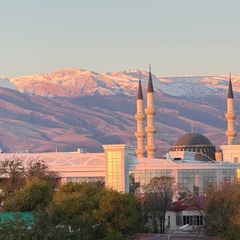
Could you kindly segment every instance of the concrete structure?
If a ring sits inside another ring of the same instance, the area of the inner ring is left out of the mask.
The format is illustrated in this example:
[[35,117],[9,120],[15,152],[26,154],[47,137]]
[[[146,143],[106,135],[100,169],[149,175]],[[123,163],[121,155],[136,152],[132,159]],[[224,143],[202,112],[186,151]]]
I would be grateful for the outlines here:
[[228,94],[227,103],[227,111],[225,115],[225,116],[227,120],[227,128],[226,135],[228,139],[228,145],[232,145],[235,138],[237,134],[236,130],[235,132],[234,122],[236,118],[236,115],[234,109],[234,97],[232,88],[231,75],[230,73],[229,82]]
[[154,105],[154,93],[152,80],[151,71],[151,67],[149,67],[149,75],[147,93],[147,107],[145,108],[145,112],[147,116],[147,125],[145,129],[145,130],[147,134],[147,144],[145,148],[147,152],[148,156],[148,158],[154,158],[155,156],[156,149],[154,136],[156,132],[154,118],[156,111]]
[[142,91],[141,80],[140,78],[139,82],[137,100],[137,111],[135,115],[135,118],[137,122],[137,132],[135,132],[135,134],[137,141],[137,149],[135,150],[136,154],[139,158],[141,158],[145,156],[146,152],[144,144],[144,139],[146,135],[144,129],[144,123],[145,117],[143,109],[143,96]]

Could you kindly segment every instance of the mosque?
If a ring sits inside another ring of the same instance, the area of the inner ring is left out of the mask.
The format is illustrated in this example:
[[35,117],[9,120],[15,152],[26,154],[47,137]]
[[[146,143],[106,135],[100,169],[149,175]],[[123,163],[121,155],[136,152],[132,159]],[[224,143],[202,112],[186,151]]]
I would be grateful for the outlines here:
[[0,162],[6,159],[17,158],[25,162],[35,159],[42,160],[48,165],[50,169],[59,173],[62,182],[73,181],[100,181],[104,182],[106,186],[122,192],[130,192],[141,189],[149,183],[152,178],[164,176],[174,177],[179,187],[179,194],[187,195],[194,195],[203,196],[208,184],[226,181],[234,182],[238,181],[240,174],[240,145],[235,145],[234,140],[237,134],[235,130],[234,123],[236,116],[234,110],[234,99],[232,87],[231,76],[230,75],[227,102],[227,110],[226,114],[227,126],[226,136],[229,144],[220,146],[220,150],[216,152],[216,148],[209,139],[202,135],[197,133],[187,133],[179,138],[162,159],[154,157],[157,148],[155,144],[155,135],[156,131],[154,119],[156,111],[154,105],[154,90],[150,67],[147,90],[146,107],[144,110],[143,106],[144,102],[141,81],[139,81],[136,104],[136,130],[137,147],[124,144],[103,145],[104,152],[98,153],[82,153],[80,150],[75,152],[28,153],[0,153]]

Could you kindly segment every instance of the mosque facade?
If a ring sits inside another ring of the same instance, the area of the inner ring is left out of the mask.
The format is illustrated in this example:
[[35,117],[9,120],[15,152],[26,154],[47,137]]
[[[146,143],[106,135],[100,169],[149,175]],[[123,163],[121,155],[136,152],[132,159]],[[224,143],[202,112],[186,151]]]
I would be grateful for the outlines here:
[[62,182],[73,181],[100,181],[104,182],[106,186],[122,192],[131,192],[144,188],[155,177],[168,176],[174,178],[178,185],[179,189],[179,195],[189,196],[194,195],[201,196],[205,194],[205,189],[209,184],[227,181],[234,183],[238,181],[240,174],[240,145],[234,145],[234,141],[237,134],[234,125],[234,121],[236,117],[234,110],[234,100],[231,79],[230,75],[228,92],[226,117],[228,125],[226,133],[228,141],[228,145],[222,145],[219,152],[207,137],[203,135],[195,133],[187,133],[179,138],[166,154],[165,158],[161,159],[154,156],[157,148],[155,144],[155,135],[156,131],[154,118],[156,111],[154,105],[154,91],[150,67],[149,73],[146,103],[146,109],[143,108],[144,103],[141,83],[140,79],[139,81],[137,96],[136,112],[135,116],[136,122],[136,130],[135,134],[137,141],[137,147],[124,144],[103,145],[104,152],[98,153],[82,153],[81,151],[71,152],[31,153],[0,153],[0,161],[15,158],[21,159],[25,163],[32,160],[42,160],[48,165],[50,169],[59,173]]

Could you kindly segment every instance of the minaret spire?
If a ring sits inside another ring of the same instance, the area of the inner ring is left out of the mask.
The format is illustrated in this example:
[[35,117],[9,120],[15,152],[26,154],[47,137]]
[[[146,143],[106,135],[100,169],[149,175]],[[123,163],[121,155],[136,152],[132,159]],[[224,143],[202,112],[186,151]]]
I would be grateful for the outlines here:
[[148,87],[147,92],[151,92],[154,93],[152,80],[151,71],[151,65],[149,65],[149,72]]
[[144,148],[144,139],[146,135],[144,129],[144,123],[145,117],[143,109],[143,98],[141,82],[141,73],[140,76],[138,87],[137,104],[137,113],[135,114],[135,118],[137,122],[137,132],[135,132],[135,135],[137,139],[137,148],[135,151],[138,158],[142,158],[145,156],[146,152]]
[[145,130],[147,134],[147,144],[145,148],[148,154],[148,158],[154,158],[155,156],[156,149],[154,135],[156,132],[156,130],[154,120],[155,115],[156,111],[154,106],[154,102],[153,95],[154,95],[152,79],[151,70],[151,65],[149,65],[149,76],[148,80],[147,99],[147,107],[145,108],[145,112],[147,116],[147,125],[145,128]]
[[231,75],[231,71],[229,74],[229,83],[228,94],[228,98],[234,98],[232,86]]
[[236,130],[235,129],[234,122],[236,118],[236,115],[234,109],[234,97],[233,93],[231,77],[231,72],[229,75],[229,85],[228,90],[227,107],[227,111],[225,115],[225,116],[227,120],[227,131],[225,132],[228,139],[228,145],[232,145],[235,138],[237,134]]

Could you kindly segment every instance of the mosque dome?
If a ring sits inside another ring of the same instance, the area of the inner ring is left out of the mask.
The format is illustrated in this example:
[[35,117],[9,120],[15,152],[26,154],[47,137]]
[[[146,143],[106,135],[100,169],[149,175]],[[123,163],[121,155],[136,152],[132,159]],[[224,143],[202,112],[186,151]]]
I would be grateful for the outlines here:
[[198,145],[212,145],[211,141],[208,138],[201,134],[195,133],[188,133],[178,138],[174,144],[174,146],[181,146]]
[[[178,138],[174,144],[170,149],[170,151],[185,151],[196,152],[197,154],[196,153],[197,158],[194,159],[196,160],[202,160],[210,158],[209,160],[211,159],[215,159],[215,155],[216,149],[215,145],[213,145],[209,139],[203,135],[198,133],[188,133]],[[202,155],[208,158],[203,158],[199,156],[199,154]]]

